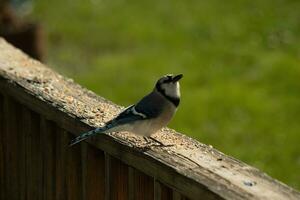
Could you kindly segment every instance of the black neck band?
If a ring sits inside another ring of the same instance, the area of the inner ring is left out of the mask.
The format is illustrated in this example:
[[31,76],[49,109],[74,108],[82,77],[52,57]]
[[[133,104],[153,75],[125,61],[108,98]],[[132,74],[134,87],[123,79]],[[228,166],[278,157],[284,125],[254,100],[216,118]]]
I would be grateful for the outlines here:
[[176,107],[178,106],[180,102],[180,98],[178,97],[171,97],[167,95],[166,94],[164,90],[158,85],[156,85],[156,88],[161,95],[162,93],[162,97],[163,96],[168,100]]
[[180,102],[180,98],[176,98],[168,96],[167,96],[163,94],[163,96],[167,99],[172,103],[175,105],[176,108],[178,106]]

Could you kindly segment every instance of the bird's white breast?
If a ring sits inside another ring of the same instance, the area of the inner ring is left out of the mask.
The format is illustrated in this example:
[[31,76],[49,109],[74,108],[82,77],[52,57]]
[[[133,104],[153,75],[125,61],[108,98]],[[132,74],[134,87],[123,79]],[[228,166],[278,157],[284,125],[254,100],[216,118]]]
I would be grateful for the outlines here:
[[172,104],[168,102],[164,109],[160,115],[159,117],[151,119],[145,120],[132,124],[131,131],[129,132],[133,132],[135,134],[145,136],[149,136],[155,133],[168,124],[172,118],[176,111],[176,109]]

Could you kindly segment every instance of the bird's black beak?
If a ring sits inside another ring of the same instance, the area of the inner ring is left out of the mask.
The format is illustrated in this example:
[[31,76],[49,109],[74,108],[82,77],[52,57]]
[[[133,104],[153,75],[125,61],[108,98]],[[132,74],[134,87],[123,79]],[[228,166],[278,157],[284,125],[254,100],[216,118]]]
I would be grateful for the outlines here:
[[174,83],[180,80],[183,76],[183,74],[178,74],[180,75],[177,75],[172,78],[172,82]]

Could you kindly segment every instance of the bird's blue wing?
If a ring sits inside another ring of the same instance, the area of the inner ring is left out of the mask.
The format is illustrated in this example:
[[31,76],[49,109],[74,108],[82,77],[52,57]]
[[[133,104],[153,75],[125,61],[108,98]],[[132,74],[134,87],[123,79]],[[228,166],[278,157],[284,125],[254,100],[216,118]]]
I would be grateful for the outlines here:
[[145,115],[142,114],[135,111],[135,105],[132,105],[128,107],[123,111],[115,118],[111,121],[110,121],[106,124],[111,124],[113,126],[117,124],[120,125],[133,122],[138,120],[142,120],[145,119]]
[[148,119],[156,118],[157,117],[162,113],[164,105],[164,102],[161,97],[152,92],[153,93],[151,93],[143,98],[143,99],[136,104],[135,108],[136,112],[144,114],[147,118]]
[[145,120],[154,118],[160,115],[162,111],[163,101],[162,103],[161,98],[158,98],[156,94],[155,96],[152,92],[150,94],[146,96],[140,101],[135,105],[132,105],[124,109],[116,118],[109,122],[107,123],[112,125],[113,126],[117,124],[119,125],[129,123],[140,120]]

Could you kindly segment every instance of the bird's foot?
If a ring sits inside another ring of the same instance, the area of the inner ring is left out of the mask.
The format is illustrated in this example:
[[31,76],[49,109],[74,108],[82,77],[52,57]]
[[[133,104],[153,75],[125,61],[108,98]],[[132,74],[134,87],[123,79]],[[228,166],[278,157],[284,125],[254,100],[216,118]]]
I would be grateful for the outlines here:
[[145,152],[151,150],[152,147],[162,147],[162,148],[166,147],[170,147],[174,146],[173,144],[169,145],[166,145],[152,137],[144,137],[146,136],[143,137],[146,143],[142,146],[136,147],[138,151]]
[[[151,137],[144,137],[145,142],[146,140],[146,145],[149,145],[149,147],[170,147],[175,145],[169,144],[171,145],[166,145],[161,142],[150,136]],[[157,144],[153,144],[153,142],[155,143]]]
[[142,146],[137,148],[138,151],[142,152],[146,152],[150,150],[151,150],[151,146],[147,145],[146,146]]

